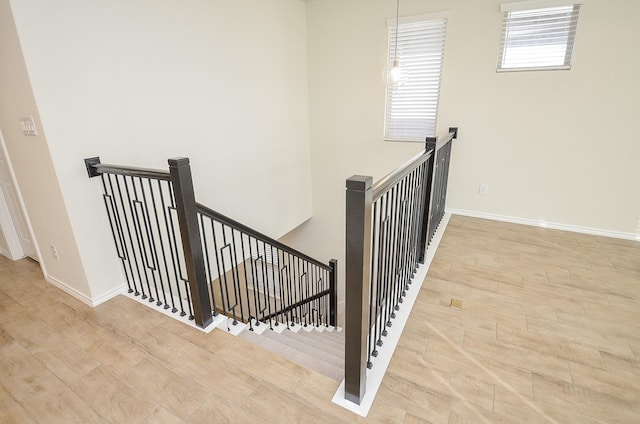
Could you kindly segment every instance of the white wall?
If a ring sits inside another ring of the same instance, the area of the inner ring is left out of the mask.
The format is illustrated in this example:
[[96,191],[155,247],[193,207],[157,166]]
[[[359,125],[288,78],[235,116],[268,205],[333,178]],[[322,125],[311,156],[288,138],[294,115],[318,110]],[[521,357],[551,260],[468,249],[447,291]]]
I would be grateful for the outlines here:
[[[41,123],[22,55],[8,0],[0,0],[0,81],[0,126],[27,212],[35,235],[35,239],[44,273],[49,280],[56,282],[64,282],[68,290],[87,300],[90,292],[87,280],[72,231],[52,162],[46,136]],[[38,137],[23,137],[18,124],[18,117],[33,116],[39,131]],[[60,253],[60,260],[55,260],[49,250],[49,243],[54,243]]]
[[[401,0],[401,16],[447,11],[449,15],[438,122],[439,134],[451,126],[460,126],[460,139],[455,141],[447,208],[590,228],[640,238],[640,197],[638,193],[640,146],[635,137],[640,131],[640,55],[635,54],[640,36],[640,3],[636,0],[585,0],[582,7],[572,71],[495,73],[502,17],[497,0]],[[284,239],[320,257],[336,256],[343,264],[344,252],[344,180],[352,174],[366,174],[378,179],[422,146],[382,142],[384,89],[380,76],[385,63],[387,19],[395,15],[395,2],[387,0],[313,0],[307,3],[310,104],[314,201],[313,218]],[[478,184],[489,183],[489,196],[478,196]]]
[[[311,210],[305,7],[299,0],[260,0],[140,1],[116,0],[89,2],[82,0],[10,0],[33,91],[55,171],[52,183],[58,180],[73,230],[64,236],[78,242],[79,257],[86,271],[92,299],[98,298],[123,282],[101,197],[99,180],[88,180],[82,160],[98,154],[104,162],[167,169],[167,157],[190,156],[197,200],[277,238],[310,217]],[[59,247],[61,258],[70,254]]]
[[[439,120],[442,129],[449,122],[460,124],[462,137],[454,151],[448,207],[464,210],[527,219],[535,222],[561,224],[640,238],[640,197],[638,193],[640,146],[634,139],[640,128],[640,79],[640,55],[635,53],[640,36],[640,3],[636,0],[585,0],[581,8],[572,69],[567,71],[495,73],[501,16],[497,11],[499,2],[485,0],[470,2],[453,2],[448,35],[442,86],[442,98]],[[479,183],[489,183],[489,196],[478,196]]]

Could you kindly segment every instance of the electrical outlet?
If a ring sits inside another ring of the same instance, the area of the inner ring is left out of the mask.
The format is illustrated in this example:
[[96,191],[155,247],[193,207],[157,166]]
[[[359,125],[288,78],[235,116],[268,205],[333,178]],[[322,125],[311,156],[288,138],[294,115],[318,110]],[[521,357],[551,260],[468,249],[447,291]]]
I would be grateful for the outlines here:
[[487,195],[488,193],[489,188],[488,184],[480,184],[479,189],[479,191],[478,191],[480,195]]
[[51,244],[49,245],[52,256],[56,259],[59,259],[59,257],[57,249],[55,245],[53,244]]

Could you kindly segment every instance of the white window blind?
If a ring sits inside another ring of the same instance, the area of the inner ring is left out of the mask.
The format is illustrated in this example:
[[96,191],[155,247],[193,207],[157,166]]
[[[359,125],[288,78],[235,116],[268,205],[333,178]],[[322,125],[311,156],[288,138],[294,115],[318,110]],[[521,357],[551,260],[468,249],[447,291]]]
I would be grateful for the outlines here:
[[[446,29],[446,18],[399,23],[397,50],[397,60],[408,76],[407,82],[400,86],[387,88],[385,121],[385,140],[410,141],[424,141],[425,137],[435,135],[436,120]],[[395,25],[389,27],[388,67],[393,67],[396,32]]]
[[556,69],[570,69],[579,13],[580,5],[575,3],[574,5],[524,10],[504,10],[502,36],[498,66],[498,71]]

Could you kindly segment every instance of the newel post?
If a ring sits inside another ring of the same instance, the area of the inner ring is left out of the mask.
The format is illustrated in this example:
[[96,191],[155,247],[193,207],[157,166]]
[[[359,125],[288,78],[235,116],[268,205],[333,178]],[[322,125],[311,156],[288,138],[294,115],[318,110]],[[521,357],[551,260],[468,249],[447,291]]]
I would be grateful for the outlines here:
[[366,388],[367,340],[369,329],[369,317],[371,234],[372,178],[367,176],[353,176],[346,181],[346,222],[345,309],[345,399],[360,405],[365,394]]
[[203,328],[207,327],[213,320],[210,306],[202,246],[200,236],[192,177],[188,158],[173,158],[168,160],[172,185],[175,199],[187,275],[193,306],[194,316],[196,324]]
[[337,325],[337,286],[338,274],[337,259],[330,259],[329,265],[331,268],[329,284],[329,325],[336,327]]
[[424,175],[423,188],[424,186],[422,211],[421,215],[420,240],[418,248],[418,257],[419,263],[424,264],[428,243],[429,225],[431,221],[432,209],[433,186],[434,172],[436,167],[437,145],[437,137],[426,137],[425,151],[433,150],[431,156],[427,161]]

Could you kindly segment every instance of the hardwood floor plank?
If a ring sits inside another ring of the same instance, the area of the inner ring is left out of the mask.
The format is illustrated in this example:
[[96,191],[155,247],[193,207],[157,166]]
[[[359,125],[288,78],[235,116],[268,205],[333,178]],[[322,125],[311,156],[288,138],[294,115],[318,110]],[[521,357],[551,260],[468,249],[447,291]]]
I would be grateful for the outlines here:
[[490,358],[468,352],[454,345],[442,343],[437,341],[433,341],[428,344],[424,359],[425,361],[430,362],[436,366],[446,370],[452,370],[472,376],[492,384],[497,384],[505,386],[525,395],[532,396],[532,382],[531,371],[507,365],[503,363],[500,357],[496,358]]
[[129,370],[130,367],[139,362],[146,357],[145,352],[123,340],[123,338],[116,334],[101,327],[95,327],[93,332],[79,339],[74,342],[77,346],[86,352],[112,371],[119,375]]
[[575,385],[591,389],[596,392],[632,402],[640,402],[640,376],[627,373],[619,373],[613,374],[607,370],[574,363],[570,364],[572,378]]
[[569,361],[552,355],[531,350],[506,342],[499,340],[488,340],[470,333],[465,335],[463,349],[468,352],[485,356],[491,358],[501,357],[502,363],[543,375],[551,376],[568,382],[572,381],[571,373],[569,367]]
[[534,389],[536,398],[557,406],[566,408],[575,411],[579,411],[586,416],[596,418],[600,417],[612,422],[630,423],[637,422],[640,412],[640,404],[638,401],[632,402],[595,391],[591,389],[534,374]]
[[601,352],[596,348],[589,347],[578,343],[573,343],[562,337],[540,334],[517,328],[501,323],[497,329],[497,339],[518,346],[571,361],[597,367],[602,367]]
[[99,422],[100,418],[92,408],[75,392],[51,374],[47,374],[34,381],[16,396],[25,407],[27,412],[36,422],[43,423],[95,423]]
[[191,415],[189,422],[200,423],[210,423],[230,424],[245,423],[249,424],[256,423],[265,423],[264,419],[252,414],[243,408],[239,408],[237,403],[228,400],[224,398],[213,395],[206,399],[202,406]]
[[460,370],[444,370],[426,361],[410,357],[407,352],[396,352],[388,370],[389,375],[398,377],[421,386],[431,391],[445,395],[453,399],[457,398],[490,410],[493,405],[493,399],[494,385],[485,379],[468,375]]
[[[339,383],[220,331],[207,334],[143,306],[121,295],[93,309],[43,280],[39,266],[31,260],[10,261],[0,255],[0,423],[73,422],[108,424],[117,422],[166,423],[201,422],[266,423],[276,422],[476,423],[635,423],[640,421],[640,243],[458,216],[451,220],[368,417],[362,418],[330,402]],[[463,300],[460,311],[450,307],[451,298]]]
[[186,378],[166,367],[161,361],[147,357],[134,365],[123,375],[123,379],[132,387],[144,394],[146,398],[158,404],[162,404],[165,409],[173,415],[185,420],[210,396],[210,390],[190,379]]
[[380,402],[386,404],[391,405],[413,415],[420,417],[436,424],[448,422],[451,408],[451,399],[450,397],[429,389],[397,375],[387,373],[383,380],[377,396],[380,398]]
[[266,422],[291,423],[311,422],[334,423],[344,423],[346,422],[310,405],[266,382],[262,382],[245,400],[244,405],[247,411],[254,416],[259,417]]
[[82,378],[99,366],[100,362],[89,354],[72,344],[61,344],[56,347],[51,349],[45,349],[36,351],[33,356],[52,373],[58,377],[59,379],[67,384],[71,384]]
[[156,408],[156,404],[152,402],[142,393],[132,388],[124,381],[101,366],[95,369],[70,387],[89,405],[102,417],[111,422],[139,422],[152,413]]
[[24,410],[22,405],[17,401],[8,393],[0,382],[0,418],[3,423],[10,424],[14,424],[31,423],[36,422],[28,416]]
[[536,317],[527,317],[527,322],[529,331],[539,334],[560,337],[572,342],[581,344],[595,348],[610,353],[630,356],[632,353],[627,341],[617,336],[604,333],[598,333],[590,329],[571,324],[561,323],[554,320],[550,320]]
[[169,363],[170,368],[174,371],[192,380],[209,389],[211,393],[223,398],[240,403],[244,401],[255,389],[260,384],[260,380],[252,375],[236,367],[217,357],[213,354],[201,348],[193,346],[173,361]]
[[[184,424],[188,422],[183,420],[174,415],[162,406],[158,406],[151,414],[143,419],[139,424],[156,424],[160,423],[165,424]],[[199,422],[207,422],[205,419]]]
[[270,352],[266,352],[262,349],[248,342],[243,345],[239,342],[232,346],[225,346],[218,351],[215,356],[218,360],[222,360],[251,375],[263,380],[270,381],[279,388],[290,392],[294,390],[300,380],[305,378],[307,369]]

